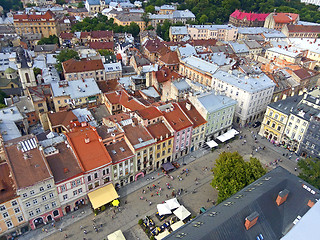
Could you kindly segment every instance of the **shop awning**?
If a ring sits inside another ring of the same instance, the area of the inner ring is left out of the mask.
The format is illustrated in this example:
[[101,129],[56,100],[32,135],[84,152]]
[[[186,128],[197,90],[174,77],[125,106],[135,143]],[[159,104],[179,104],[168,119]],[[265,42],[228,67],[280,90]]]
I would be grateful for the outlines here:
[[119,231],[116,231],[112,233],[107,236],[108,240],[126,240],[121,230],[117,230]]
[[233,129],[230,130],[223,134],[217,137],[218,140],[222,142],[224,142],[232,138],[237,134],[239,134],[239,132],[237,130]]
[[177,199],[175,198],[173,198],[165,201],[170,210],[172,210],[178,208],[180,205]]
[[240,133],[236,130],[234,129],[230,129],[232,130],[227,131],[233,134],[234,136]]
[[210,141],[205,143],[211,148],[216,147],[219,145],[213,140]]
[[222,142],[224,142],[228,140],[225,135],[226,134],[223,134],[219,136],[218,135],[217,139]]
[[182,205],[180,207],[173,212],[181,221],[185,219],[192,214]]
[[170,226],[173,231],[177,230],[179,228],[184,225],[183,221],[179,221],[175,223]]
[[171,162],[165,162],[167,163],[163,163],[161,166],[165,171],[169,171],[174,169],[175,168],[172,164]]
[[172,213],[169,207],[166,203],[162,204],[157,204],[157,209],[160,216],[170,214]]
[[165,230],[165,231],[159,234],[155,237],[157,240],[160,240],[164,238],[170,234],[168,230]]
[[108,184],[108,185],[98,189],[92,192],[88,193],[88,196],[92,205],[93,208],[96,209],[114,200],[115,199],[119,198],[119,197],[113,185],[114,184]]

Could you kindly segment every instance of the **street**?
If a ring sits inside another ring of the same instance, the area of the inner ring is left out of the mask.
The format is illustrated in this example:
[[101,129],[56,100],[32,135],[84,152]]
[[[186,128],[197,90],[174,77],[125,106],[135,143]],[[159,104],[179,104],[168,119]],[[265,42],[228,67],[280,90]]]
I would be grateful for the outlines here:
[[[179,160],[180,168],[170,173],[174,180],[164,175],[162,172],[158,171],[148,175],[136,182],[128,185],[120,189],[119,193],[121,205],[120,210],[115,208],[110,208],[94,217],[92,211],[89,206],[76,212],[71,213],[55,224],[55,227],[51,226],[45,226],[48,232],[38,229],[18,238],[21,239],[64,239],[66,234],[69,239],[107,239],[107,235],[119,229],[121,229],[127,239],[147,239],[147,237],[138,224],[138,220],[148,215],[155,219],[154,215],[157,210],[156,205],[167,199],[172,198],[172,190],[177,194],[178,189],[183,189],[182,194],[176,196],[179,202],[185,206],[194,216],[198,214],[201,207],[210,208],[217,198],[217,192],[210,184],[213,177],[211,169],[214,165],[215,160],[222,151],[237,151],[243,156],[245,160],[249,160],[251,155],[258,158],[264,166],[268,165],[268,169],[281,165],[292,173],[298,173],[294,171],[296,164],[296,158],[294,154],[290,159],[282,155],[289,151],[273,145],[265,139],[257,135],[257,144],[251,132],[252,131],[257,134],[258,129],[251,128],[249,129],[240,129],[242,136],[246,135],[246,142],[244,145],[244,139],[239,138],[228,144],[224,144],[221,148],[213,151],[202,149],[192,153],[185,157],[184,161],[187,165],[182,165],[182,159]],[[188,176],[181,174],[183,168],[189,170]],[[274,162],[275,158],[283,161],[270,166],[270,162]],[[170,184],[171,188],[167,190],[166,183]],[[154,185],[156,185],[156,189],[149,190]],[[95,232],[94,225],[95,225],[99,231]],[[177,179],[179,175],[183,180]]]

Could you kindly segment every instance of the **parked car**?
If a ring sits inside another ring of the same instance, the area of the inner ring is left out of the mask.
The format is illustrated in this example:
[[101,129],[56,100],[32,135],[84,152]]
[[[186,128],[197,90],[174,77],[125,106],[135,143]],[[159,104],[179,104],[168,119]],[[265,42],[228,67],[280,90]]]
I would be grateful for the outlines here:
[[256,128],[260,126],[262,124],[260,123],[262,122],[258,121],[253,124],[253,128]]

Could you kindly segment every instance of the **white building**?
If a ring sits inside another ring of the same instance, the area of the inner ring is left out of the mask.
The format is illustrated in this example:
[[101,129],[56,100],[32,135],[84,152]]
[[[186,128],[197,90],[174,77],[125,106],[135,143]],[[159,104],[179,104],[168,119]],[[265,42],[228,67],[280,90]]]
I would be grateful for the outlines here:
[[236,123],[244,124],[253,122],[255,120],[261,117],[263,117],[265,109],[270,102],[272,98],[273,93],[275,86],[274,82],[268,77],[264,74],[254,75],[249,76],[235,70],[234,71],[230,70],[227,72],[219,70],[212,75],[212,86],[218,93],[223,94],[237,101],[238,102],[235,113]]

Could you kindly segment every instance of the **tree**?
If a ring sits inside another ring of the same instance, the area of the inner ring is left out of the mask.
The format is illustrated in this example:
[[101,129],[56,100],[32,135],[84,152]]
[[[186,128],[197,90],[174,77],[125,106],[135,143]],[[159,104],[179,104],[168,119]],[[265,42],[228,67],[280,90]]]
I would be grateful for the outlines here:
[[300,174],[299,172],[299,177],[313,186],[319,189],[320,189],[320,161],[317,159],[308,158],[304,160],[304,159],[299,160],[298,165],[301,170]]
[[66,4],[65,0],[56,0],[56,4],[58,4],[62,6],[64,4]]
[[155,7],[152,5],[148,5],[150,6],[145,7],[145,13],[155,13]]
[[146,26],[148,26],[148,24],[150,21],[149,15],[145,12],[144,14],[143,12],[142,19],[145,23]]
[[101,49],[97,51],[99,52],[101,56],[106,56],[113,55],[113,53],[109,50],[105,49]]
[[245,162],[242,156],[237,152],[222,152],[219,156],[213,169],[214,178],[211,185],[219,191],[218,196],[218,204],[231,196],[251,183],[264,175],[266,171],[262,166],[258,159],[252,157],[249,162]]
[[36,78],[39,74],[41,75],[42,74],[42,70],[40,68],[35,67],[34,66],[33,71]]
[[58,44],[59,46],[59,38],[55,35],[51,35],[47,38],[45,38],[45,37],[38,41],[37,45],[53,44]]
[[200,18],[199,20],[200,24],[203,24],[207,22],[208,20],[208,18],[204,13]]
[[145,29],[148,30],[154,30],[154,27],[151,25],[147,25],[149,26]]
[[82,3],[84,2],[79,2],[77,6],[77,8],[84,8],[86,6]]
[[131,22],[129,26],[127,31],[133,35],[135,37],[137,37],[140,31],[140,28],[138,24],[134,22]]
[[57,61],[56,68],[59,72],[62,72],[62,62],[66,61],[70,59],[80,59],[78,54],[79,53],[71,49],[63,49],[56,57]]

